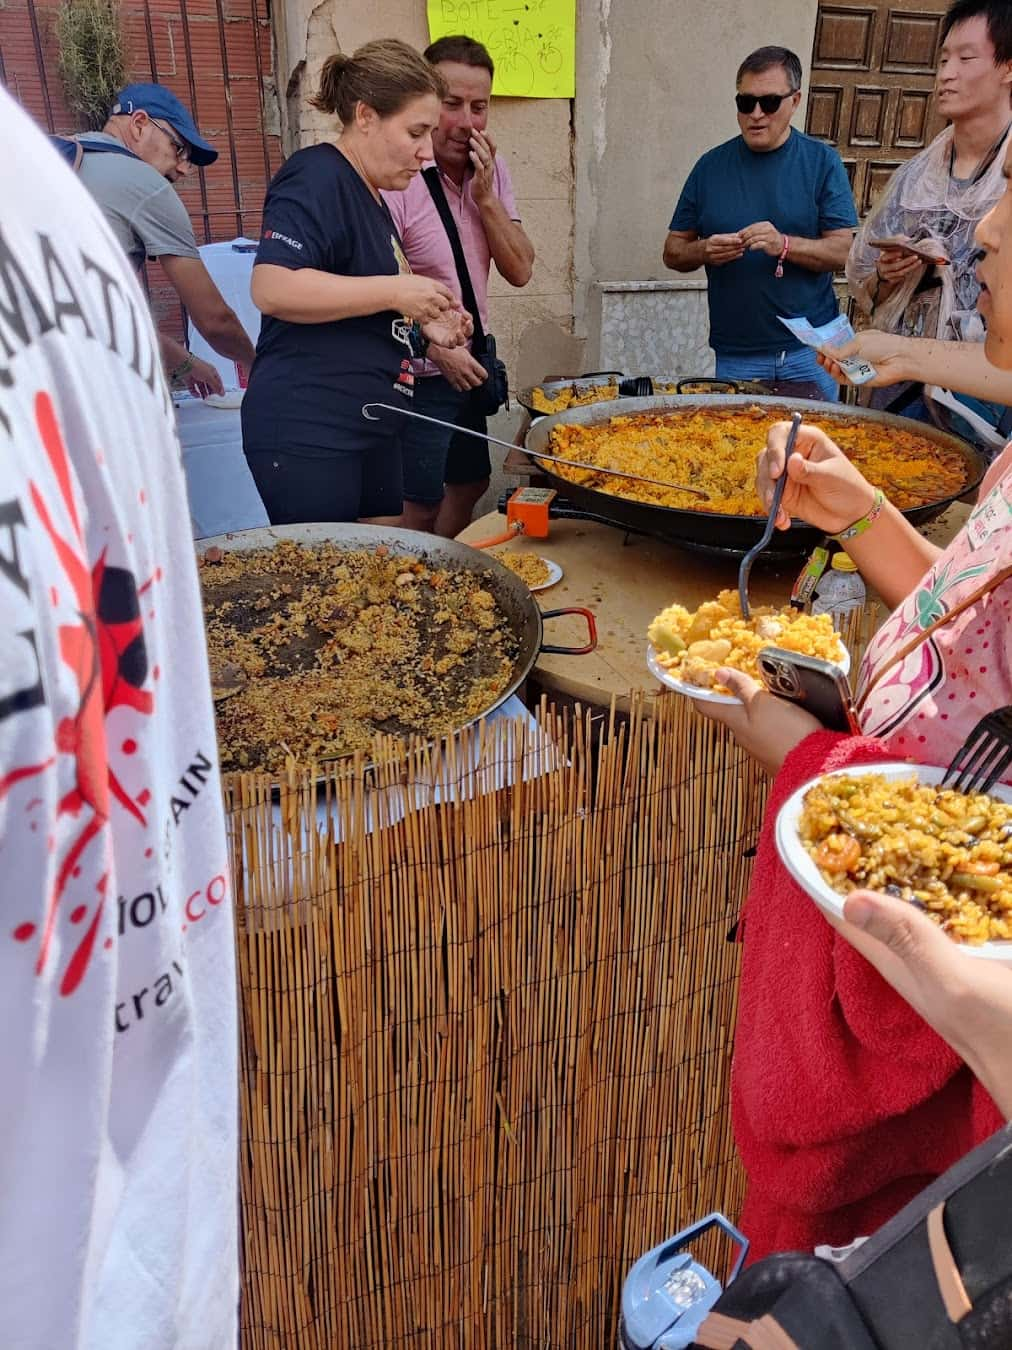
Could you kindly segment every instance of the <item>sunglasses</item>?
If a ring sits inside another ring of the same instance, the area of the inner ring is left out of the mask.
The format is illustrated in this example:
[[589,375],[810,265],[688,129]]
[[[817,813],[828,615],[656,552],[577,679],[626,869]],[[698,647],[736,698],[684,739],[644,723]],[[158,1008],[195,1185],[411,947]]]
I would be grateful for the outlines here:
[[735,103],[739,113],[746,115],[751,114],[758,104],[764,114],[768,115],[777,111],[784,100],[792,97],[795,90],[784,94],[768,94],[759,96],[747,94],[736,94]]
[[153,119],[149,119],[152,124],[167,137],[171,144],[178,160],[182,162],[188,162],[190,158],[190,148],[188,144],[182,142],[165,127]]

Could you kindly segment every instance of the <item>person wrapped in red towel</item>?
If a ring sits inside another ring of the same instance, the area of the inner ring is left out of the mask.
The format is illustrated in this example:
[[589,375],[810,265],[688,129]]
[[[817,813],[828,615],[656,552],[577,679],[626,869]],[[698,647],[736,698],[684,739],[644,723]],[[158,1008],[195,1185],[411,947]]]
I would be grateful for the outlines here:
[[[742,706],[708,707],[775,777],[744,916],[742,981],[732,1084],[733,1125],[749,1183],[741,1224],[752,1240],[752,1259],[775,1250],[842,1244],[875,1229],[970,1148],[995,1130],[1002,1114],[967,1066],[824,917],[779,862],[771,830],[779,807],[796,788],[821,773],[856,764],[899,759],[946,765],[976,722],[991,709],[1012,703],[1012,445],[992,464],[967,522],[945,551],[932,545],[864,478],[821,429],[801,425],[777,524],[786,529],[793,515],[839,537],[865,577],[894,610],[866,652],[857,689],[862,736],[829,734],[808,712],[771,696],[737,671],[721,671],[718,678],[742,699]],[[983,253],[981,310],[990,325],[985,347],[947,343],[942,372],[935,344],[895,338],[896,358],[973,396],[1012,402],[1012,306],[1012,201],[1008,192],[977,228]],[[777,424],[759,461],[758,488],[767,504],[783,467],[788,424]],[[895,367],[878,376],[895,380]]]

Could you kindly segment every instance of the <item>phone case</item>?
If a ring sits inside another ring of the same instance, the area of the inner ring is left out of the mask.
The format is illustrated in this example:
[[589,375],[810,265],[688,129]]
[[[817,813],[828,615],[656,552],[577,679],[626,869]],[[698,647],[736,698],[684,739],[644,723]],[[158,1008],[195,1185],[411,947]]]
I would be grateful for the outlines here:
[[898,237],[882,238],[868,241],[871,247],[882,249],[890,248],[897,249],[910,254],[929,264],[942,265],[948,265],[950,260],[942,254],[938,248],[933,246],[929,243],[922,243],[908,240]]
[[766,688],[775,696],[796,703],[817,718],[827,729],[844,732],[859,733],[859,727],[847,676],[839,667],[828,661],[770,646],[759,651],[758,662]]

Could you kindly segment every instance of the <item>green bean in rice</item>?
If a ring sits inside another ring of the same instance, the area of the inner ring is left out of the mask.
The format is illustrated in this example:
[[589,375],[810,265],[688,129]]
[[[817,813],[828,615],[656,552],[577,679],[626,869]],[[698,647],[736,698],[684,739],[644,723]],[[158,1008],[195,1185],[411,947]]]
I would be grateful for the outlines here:
[[954,940],[974,944],[1012,938],[1012,806],[983,794],[965,794],[919,782],[916,776],[900,779],[871,774],[827,776],[806,792],[799,824],[800,839],[828,884],[843,896],[860,887],[897,895],[927,912]]

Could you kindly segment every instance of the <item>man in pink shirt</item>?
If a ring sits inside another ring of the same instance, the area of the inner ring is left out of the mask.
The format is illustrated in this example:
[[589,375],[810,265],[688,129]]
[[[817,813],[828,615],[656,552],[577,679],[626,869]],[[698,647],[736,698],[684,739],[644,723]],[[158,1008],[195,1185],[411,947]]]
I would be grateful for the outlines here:
[[[488,332],[487,291],[491,262],[513,286],[522,287],[530,280],[535,251],[518,219],[509,171],[486,127],[494,68],[486,47],[467,36],[447,36],[430,45],[423,54],[439,71],[447,86],[439,127],[433,134],[433,151],[441,185],[459,234],[483,328]],[[469,524],[475,506],[489,484],[490,464],[487,445],[474,437],[416,421],[404,423],[404,525],[452,538]],[[384,192],[412,271],[440,280],[462,299],[452,247],[427,184],[420,173],[405,192]],[[452,352],[434,349],[435,360],[416,365],[414,411],[483,432],[487,429],[485,415],[473,406],[472,392],[486,379],[485,370],[466,346]]]

